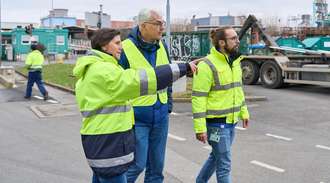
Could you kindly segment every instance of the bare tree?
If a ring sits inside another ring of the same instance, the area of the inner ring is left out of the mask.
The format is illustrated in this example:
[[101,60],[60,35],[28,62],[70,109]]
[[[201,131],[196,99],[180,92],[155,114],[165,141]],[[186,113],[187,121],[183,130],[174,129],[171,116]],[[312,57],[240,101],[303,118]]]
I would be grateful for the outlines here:
[[191,24],[190,20],[186,18],[185,19],[179,18],[172,20],[171,25],[171,32],[184,32],[193,31],[193,26]]
[[262,21],[262,24],[265,28],[267,33],[271,35],[272,36],[278,36],[280,35],[281,19],[279,17],[275,16],[269,16],[262,18],[261,23]]

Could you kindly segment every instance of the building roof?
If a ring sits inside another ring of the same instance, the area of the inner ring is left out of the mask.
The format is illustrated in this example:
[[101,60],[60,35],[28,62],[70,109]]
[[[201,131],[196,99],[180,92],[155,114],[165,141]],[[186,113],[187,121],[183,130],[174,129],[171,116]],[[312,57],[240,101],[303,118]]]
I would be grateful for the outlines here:
[[23,29],[25,26],[29,26],[31,23],[33,26],[34,27],[39,27],[39,24],[38,23],[24,22],[1,22],[1,29],[4,30],[11,30],[18,27],[19,26],[21,26]]
[[[85,28],[77,26],[64,26],[63,29],[66,29],[70,31],[77,32],[84,32]],[[95,28],[88,27],[88,29],[87,27],[88,31],[95,31],[99,29]]]

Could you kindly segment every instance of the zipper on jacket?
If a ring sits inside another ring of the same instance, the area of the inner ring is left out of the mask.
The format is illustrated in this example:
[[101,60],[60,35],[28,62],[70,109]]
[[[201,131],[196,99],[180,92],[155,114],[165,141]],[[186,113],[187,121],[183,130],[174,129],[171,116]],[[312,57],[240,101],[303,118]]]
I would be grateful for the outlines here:
[[[235,98],[236,92],[234,87],[233,89],[233,104],[232,119],[232,123],[234,123],[234,112],[235,102]],[[233,71],[232,66],[230,66],[231,70],[232,80],[232,84],[234,80],[234,75]],[[228,64],[230,65],[229,62]]]

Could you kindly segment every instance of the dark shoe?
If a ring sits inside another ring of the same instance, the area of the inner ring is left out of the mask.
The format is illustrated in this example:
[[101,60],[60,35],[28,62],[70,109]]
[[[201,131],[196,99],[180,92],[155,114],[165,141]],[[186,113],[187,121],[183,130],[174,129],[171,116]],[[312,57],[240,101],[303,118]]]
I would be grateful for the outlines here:
[[44,96],[44,99],[45,101],[49,99],[49,96],[47,91]]
[[24,96],[25,99],[31,99],[31,95],[30,97],[28,96]]

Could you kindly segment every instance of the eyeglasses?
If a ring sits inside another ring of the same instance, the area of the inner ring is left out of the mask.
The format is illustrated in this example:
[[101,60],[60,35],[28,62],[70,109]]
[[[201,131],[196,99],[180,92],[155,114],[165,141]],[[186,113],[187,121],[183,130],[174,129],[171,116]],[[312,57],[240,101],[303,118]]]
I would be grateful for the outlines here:
[[145,21],[147,22],[143,22],[145,23],[154,25],[160,27],[165,27],[166,26],[166,22],[162,21],[164,22],[158,21],[153,22],[155,21]]
[[226,38],[228,40],[234,41],[239,40],[239,37],[237,36],[232,36],[234,37]]

